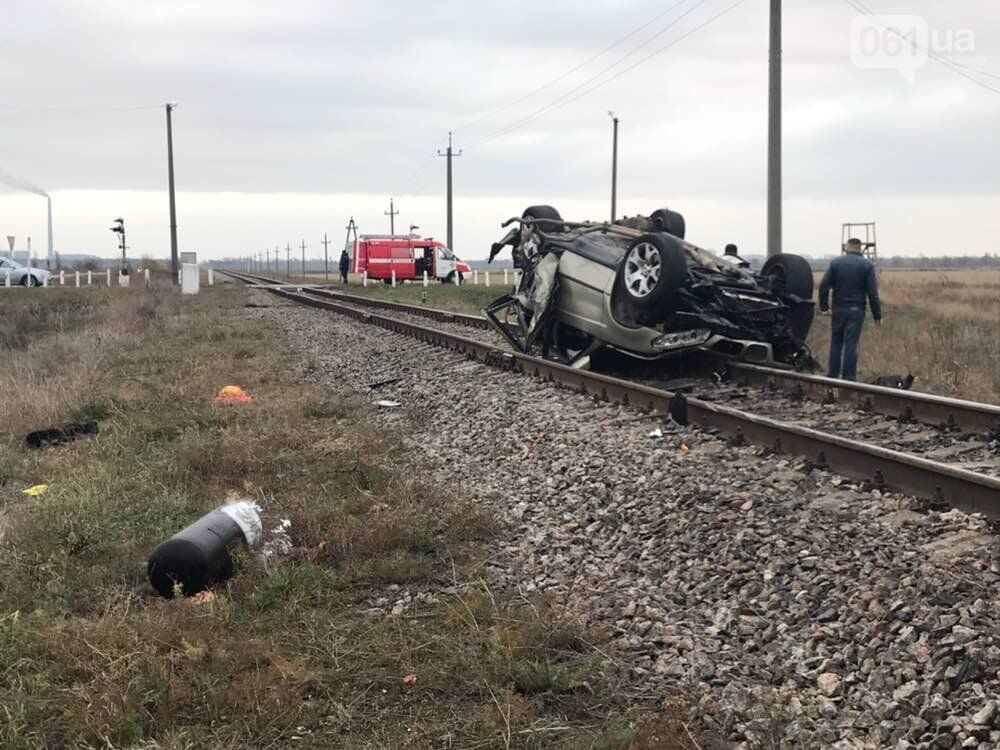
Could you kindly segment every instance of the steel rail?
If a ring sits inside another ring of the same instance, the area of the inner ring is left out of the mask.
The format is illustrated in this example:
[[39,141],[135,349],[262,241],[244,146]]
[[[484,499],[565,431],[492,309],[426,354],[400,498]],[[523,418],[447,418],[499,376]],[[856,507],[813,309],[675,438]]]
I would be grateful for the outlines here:
[[[737,444],[748,441],[765,446],[775,453],[801,455],[814,465],[869,484],[878,489],[901,491],[971,512],[980,512],[994,519],[1000,518],[1000,479],[916,456],[888,449],[688,397],[687,408],[689,419],[700,427],[720,431]],[[366,311],[290,289],[295,285],[272,286],[269,291],[293,302],[334,312],[464,354],[470,358],[501,369],[520,372],[555,383],[595,398],[667,415],[675,393],[601,374],[575,369],[559,363],[499,348],[483,342]]]
[[[1000,428],[1000,406],[819,376],[737,362],[729,362],[726,367],[741,383],[758,385],[773,391],[781,390],[795,397],[849,405],[870,412],[958,431],[985,433]],[[487,318],[478,316],[342,293],[322,288],[310,288],[310,293],[358,305],[392,310],[484,330],[492,330]],[[285,285],[305,289],[303,285]]]
[[728,369],[746,384],[757,384],[772,390],[781,390],[799,397],[807,397],[829,403],[846,403],[867,411],[956,430],[985,433],[1000,427],[1000,406],[854,382],[795,372],[785,371],[743,363],[729,363]]
[[[796,397],[851,405],[866,411],[953,430],[985,433],[1000,427],[1000,406],[842,380],[743,363],[731,362],[726,366],[745,385],[756,384],[774,391],[780,390]],[[353,304],[387,309],[490,331],[491,325],[483,317],[347,294],[321,288],[309,288],[311,293]],[[284,284],[301,288],[305,286]]]

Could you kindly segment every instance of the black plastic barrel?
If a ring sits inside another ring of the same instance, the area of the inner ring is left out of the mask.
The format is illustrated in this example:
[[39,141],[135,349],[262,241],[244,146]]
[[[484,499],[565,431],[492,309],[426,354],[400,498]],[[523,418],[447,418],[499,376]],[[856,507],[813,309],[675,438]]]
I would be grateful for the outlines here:
[[172,598],[177,590],[185,596],[191,596],[231,577],[234,569],[232,553],[235,549],[253,546],[260,536],[260,519],[252,503],[241,502],[220,507],[212,511],[156,547],[149,557],[147,567],[150,583],[163,597]]

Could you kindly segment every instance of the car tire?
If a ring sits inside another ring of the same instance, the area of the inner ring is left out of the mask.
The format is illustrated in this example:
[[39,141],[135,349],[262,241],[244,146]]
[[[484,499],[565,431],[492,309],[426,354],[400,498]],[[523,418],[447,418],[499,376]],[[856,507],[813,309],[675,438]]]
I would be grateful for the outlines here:
[[662,233],[647,233],[634,240],[619,265],[616,280],[616,294],[634,310],[647,314],[652,312],[663,313],[671,311],[676,307],[677,294],[687,279],[687,264],[686,255],[675,236]]
[[649,217],[658,231],[664,231],[680,239],[684,239],[686,231],[686,223],[683,215],[679,213],[666,208],[662,208],[653,212]]
[[21,285],[27,288],[39,286],[41,284],[38,280],[34,275],[30,274],[26,274],[21,281]]
[[804,300],[812,300],[814,288],[813,272],[807,260],[799,255],[789,254],[780,254],[768,258],[759,275],[766,278],[770,281],[771,292],[781,295],[789,295],[796,296]]
[[560,213],[554,207],[547,205],[537,205],[526,208],[522,214],[522,218],[553,220],[550,222],[542,222],[536,225],[543,233],[559,233],[565,230]]
[[790,302],[789,325],[793,334],[798,341],[804,342],[808,336],[815,313],[812,299],[814,288],[814,279],[811,267],[805,258],[792,254],[780,254],[768,258],[759,275],[767,280],[773,293],[780,295],[797,297],[800,301]]
[[[443,281],[443,283],[448,284],[454,284],[456,271],[451,271]],[[464,281],[464,276],[461,272],[457,272],[458,274],[458,282],[460,286]]]

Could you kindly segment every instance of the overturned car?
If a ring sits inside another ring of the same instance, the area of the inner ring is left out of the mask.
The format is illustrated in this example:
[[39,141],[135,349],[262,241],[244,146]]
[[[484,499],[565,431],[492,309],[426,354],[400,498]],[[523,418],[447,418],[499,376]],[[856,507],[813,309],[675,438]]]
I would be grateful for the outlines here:
[[679,213],[667,209],[610,223],[566,222],[552,206],[532,206],[502,226],[514,225],[505,237],[491,247],[490,262],[508,245],[512,247],[514,266],[522,272],[515,290],[490,304],[485,311],[492,324],[519,351],[541,355],[577,367],[588,367],[592,353],[606,347],[642,360],[655,360],[691,352],[706,352],[726,358],[803,369],[813,364],[805,342],[814,317],[812,270],[804,257],[786,254],[770,257],[758,274],[750,271],[738,257],[721,257],[685,241],[685,221]]

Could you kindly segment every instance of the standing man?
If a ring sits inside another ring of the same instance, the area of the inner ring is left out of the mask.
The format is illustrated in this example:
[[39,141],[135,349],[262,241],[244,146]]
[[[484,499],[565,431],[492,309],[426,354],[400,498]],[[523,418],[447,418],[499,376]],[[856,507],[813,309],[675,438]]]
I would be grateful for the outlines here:
[[831,346],[827,376],[853,381],[857,379],[858,347],[866,315],[866,302],[870,304],[875,325],[881,325],[882,314],[874,265],[862,253],[862,244],[859,239],[851,238],[845,247],[846,254],[832,260],[819,289],[821,314],[830,315],[829,295],[832,288],[833,294]]
[[350,260],[346,249],[344,249],[341,254],[339,261],[339,268],[342,284],[346,285],[348,282],[348,273],[350,265]]

